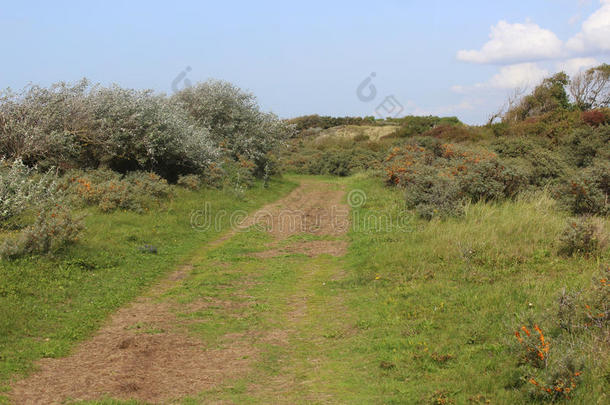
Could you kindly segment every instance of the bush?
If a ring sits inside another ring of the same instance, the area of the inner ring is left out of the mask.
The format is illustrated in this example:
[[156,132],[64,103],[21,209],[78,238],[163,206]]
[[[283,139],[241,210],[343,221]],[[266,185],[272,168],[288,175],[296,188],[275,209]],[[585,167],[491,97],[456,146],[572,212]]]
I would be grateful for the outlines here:
[[605,247],[607,240],[604,230],[603,223],[590,217],[583,217],[570,220],[560,237],[560,242],[559,253],[568,256],[572,256],[577,254],[586,256],[595,255],[601,251]]
[[593,127],[597,127],[601,125],[610,123],[610,109],[597,109],[593,110],[585,111],[581,113],[581,119],[588,125]]
[[591,166],[575,172],[571,175],[563,179],[557,190],[557,197],[563,205],[571,212],[578,215],[586,214],[601,215],[607,215],[610,211],[610,207],[608,199],[610,194],[610,162],[604,159],[598,160]]
[[52,208],[43,210],[38,216],[34,224],[22,230],[17,237],[6,239],[0,247],[0,256],[4,259],[12,259],[26,255],[55,252],[70,244],[76,242],[80,233],[84,227],[82,218],[75,217],[68,209],[57,206]]
[[157,203],[171,195],[171,189],[166,180],[154,173],[148,172],[133,172],[123,177],[118,173],[107,170],[97,170],[84,172],[72,172],[66,175],[63,186],[73,198],[73,202],[91,206],[97,206],[101,211],[108,212],[118,209],[123,209],[141,212],[152,204]]
[[597,128],[582,128],[574,131],[568,136],[563,144],[563,152],[566,156],[569,162],[578,167],[584,167],[592,165],[596,159],[610,159],[610,126],[601,126]]
[[190,174],[192,175],[187,175],[179,176],[178,179],[177,184],[182,187],[192,190],[198,190],[201,186],[201,180],[199,176]]
[[217,156],[218,152],[207,129],[197,125],[182,108],[161,95],[156,95],[151,91],[140,91],[123,89],[117,86],[108,87],[92,86],[85,80],[72,85],[58,82],[47,89],[32,85],[19,93],[6,92],[0,96],[0,154],[12,158],[21,158],[29,165],[38,164],[42,169],[54,166],[62,168],[94,168],[105,166],[124,173],[133,170],[143,170],[154,171],[171,180],[181,173],[188,173],[201,170]]
[[405,188],[408,208],[414,208],[423,218],[430,218],[437,215],[459,215],[464,201],[495,200],[512,197],[525,185],[525,178],[519,171],[506,166],[494,154],[487,151],[427,140],[427,142],[414,142],[392,149],[385,162],[388,184]]
[[34,169],[25,166],[20,159],[16,159],[10,164],[3,159],[0,159],[0,225],[5,225],[6,221],[18,215],[28,208],[41,206],[47,204],[60,198],[60,194],[54,176],[50,173],[42,174],[37,174]]
[[180,106],[202,127],[209,128],[212,139],[219,145],[226,155],[236,161],[247,160],[254,163],[253,170],[254,174],[262,176],[268,162],[269,152],[273,151],[282,145],[292,134],[292,127],[278,119],[275,115],[261,112],[254,96],[250,93],[245,92],[229,83],[221,81],[208,81],[185,89],[174,95],[173,101]]
[[407,208],[414,209],[419,216],[425,219],[455,217],[463,215],[464,211],[465,198],[457,183],[446,177],[438,176],[433,170],[426,173],[422,173],[413,179],[408,185],[405,190],[405,199]]

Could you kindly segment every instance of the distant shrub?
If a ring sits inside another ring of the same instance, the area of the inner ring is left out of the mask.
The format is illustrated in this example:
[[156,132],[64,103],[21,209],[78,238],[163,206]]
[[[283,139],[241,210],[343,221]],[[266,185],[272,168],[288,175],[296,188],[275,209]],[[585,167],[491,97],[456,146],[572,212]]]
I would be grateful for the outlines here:
[[[344,125],[375,125],[379,123],[373,116],[363,117],[340,117],[322,116],[314,114],[315,115],[310,115],[298,117],[288,120],[287,123],[295,126],[295,129],[300,133],[312,129],[326,129],[337,126]],[[380,124],[384,123],[382,119]]]
[[22,230],[18,236],[5,240],[0,247],[0,256],[4,259],[12,259],[27,255],[55,252],[68,245],[77,241],[78,236],[84,227],[82,218],[74,216],[68,209],[57,206],[41,211],[33,224]]
[[190,174],[192,175],[187,175],[179,176],[177,183],[179,186],[192,190],[198,190],[201,186],[201,180],[199,176]]
[[456,182],[446,177],[438,176],[435,172],[431,170],[426,173],[426,169],[422,169],[423,173],[413,178],[405,188],[405,199],[407,208],[412,209],[421,217],[428,220],[435,218],[457,217],[463,215],[466,198]]
[[535,186],[544,186],[548,184],[552,181],[564,175],[567,169],[567,164],[559,152],[551,150],[550,146],[539,140],[524,138],[510,138],[506,137],[495,141],[491,145],[494,151],[503,159],[507,166],[520,173],[528,184]]
[[610,125],[605,125],[595,128],[590,128],[586,127],[577,129],[567,136],[561,145],[562,149],[562,153],[566,156],[567,160],[575,166],[580,167],[590,166],[596,158],[610,160]]
[[355,142],[359,142],[366,141],[370,140],[370,137],[368,135],[364,134],[359,134],[355,136],[354,135],[353,139]]
[[610,162],[604,159],[595,161],[593,165],[575,172],[571,175],[565,177],[557,189],[557,197],[562,204],[571,212],[578,215],[584,214],[607,215],[610,211],[609,197],[610,193]]
[[588,125],[593,127],[597,127],[601,125],[610,123],[610,110],[606,108],[607,109],[598,109],[581,112],[581,120]]
[[428,136],[453,142],[461,142],[469,140],[476,140],[480,138],[480,131],[474,128],[465,125],[449,124],[440,124],[422,134],[422,136]]
[[396,135],[398,137],[409,137],[421,135],[429,131],[438,126],[441,126],[448,129],[454,127],[462,126],[461,122],[455,117],[420,116],[407,116],[402,118],[393,120],[401,125],[397,130]]
[[408,207],[416,209],[423,218],[430,218],[436,213],[451,215],[459,213],[464,201],[495,200],[512,197],[526,184],[523,174],[503,164],[492,152],[480,149],[473,149],[453,144],[446,144],[436,141],[422,143],[409,143],[402,147],[394,147],[386,159],[385,166],[388,184],[397,185],[405,189]]
[[560,237],[560,242],[559,253],[568,256],[572,256],[577,254],[587,256],[597,254],[600,250],[604,248],[607,242],[607,237],[604,230],[603,222],[590,217],[582,217],[570,220]]

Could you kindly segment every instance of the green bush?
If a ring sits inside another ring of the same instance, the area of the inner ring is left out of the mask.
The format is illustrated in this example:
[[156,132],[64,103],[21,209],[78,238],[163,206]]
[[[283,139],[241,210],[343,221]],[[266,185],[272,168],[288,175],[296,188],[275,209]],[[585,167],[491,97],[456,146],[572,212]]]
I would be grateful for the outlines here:
[[440,176],[433,170],[429,168],[422,168],[422,172],[411,181],[405,189],[405,199],[407,208],[412,209],[421,217],[429,220],[433,218],[442,218],[454,216],[461,216],[464,212],[464,206],[466,199],[456,182],[447,177]]
[[497,200],[513,197],[526,185],[525,176],[518,170],[507,166],[492,153],[486,150],[452,144],[444,144],[437,140],[422,142],[414,141],[401,147],[394,147],[385,160],[386,178],[388,184],[403,187],[406,192],[407,206],[415,209],[423,218],[430,218],[438,213],[444,216],[459,214],[464,201]]
[[560,237],[560,242],[559,253],[568,256],[572,256],[576,254],[588,256],[597,254],[605,247],[607,240],[602,221],[589,217],[582,217],[570,220]]
[[3,157],[0,161],[0,226],[6,226],[7,222],[28,208],[39,207],[53,202],[57,202],[61,197],[61,190],[59,190],[55,177],[52,173],[39,174],[35,170],[24,165],[21,159],[15,159],[12,163],[8,163]]
[[601,160],[596,160],[594,164],[584,169],[573,172],[571,176],[566,176],[558,187],[556,194],[560,202],[571,212],[578,215],[584,214],[607,215],[610,211],[609,197],[610,193],[610,162],[605,159]]
[[182,187],[192,190],[198,190],[201,186],[201,180],[199,176],[190,174],[192,175],[182,175],[178,177],[178,179],[177,184]]
[[29,226],[20,232],[19,236],[6,239],[0,246],[0,256],[4,259],[12,259],[27,255],[55,252],[68,245],[74,243],[78,240],[78,236],[84,227],[82,218],[74,216],[68,209],[57,206],[41,211],[33,225]]
[[64,176],[63,186],[71,197],[74,204],[82,204],[88,206],[97,206],[102,212],[108,212],[118,209],[130,210],[140,212],[148,208],[153,204],[158,203],[167,198],[171,195],[171,189],[166,180],[151,172],[132,172],[125,176],[109,170],[94,170],[92,171],[73,171]]

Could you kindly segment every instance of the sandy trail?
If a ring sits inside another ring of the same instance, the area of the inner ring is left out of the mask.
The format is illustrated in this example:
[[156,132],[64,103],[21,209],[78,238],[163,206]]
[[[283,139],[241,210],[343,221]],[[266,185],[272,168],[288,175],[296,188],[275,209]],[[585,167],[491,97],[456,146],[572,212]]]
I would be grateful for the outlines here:
[[[94,400],[104,398],[133,399],[154,403],[167,403],[185,396],[194,395],[248,374],[257,355],[252,339],[266,338],[259,333],[247,335],[227,335],[222,338],[222,345],[211,347],[201,340],[188,335],[185,330],[184,320],[177,319],[171,303],[161,298],[162,293],[180,284],[193,268],[192,264],[185,264],[133,303],[117,311],[93,337],[77,346],[68,357],[55,359],[48,358],[37,361],[36,370],[26,378],[11,384],[10,400],[17,404],[55,404],[73,400]],[[340,256],[345,252],[346,242],[332,238],[345,234],[348,226],[348,207],[341,203],[345,192],[328,184],[313,181],[303,183],[289,195],[255,212],[244,221],[242,226],[262,226],[275,237],[268,251],[256,255],[263,258],[282,254],[300,252],[312,256],[324,253]],[[302,233],[331,238],[328,240],[314,240],[285,243],[288,237]],[[234,236],[237,231],[232,231],[204,247],[209,251]],[[267,338],[282,334],[281,331],[266,331]]]

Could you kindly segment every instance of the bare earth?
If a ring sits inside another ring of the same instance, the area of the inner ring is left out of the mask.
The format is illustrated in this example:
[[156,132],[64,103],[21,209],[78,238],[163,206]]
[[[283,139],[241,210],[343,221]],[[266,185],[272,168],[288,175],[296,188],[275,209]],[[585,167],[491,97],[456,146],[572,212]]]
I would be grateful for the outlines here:
[[[145,295],[130,305],[117,311],[92,338],[78,346],[69,357],[54,359],[42,359],[37,364],[37,370],[26,378],[12,383],[11,400],[17,404],[55,404],[76,400],[93,400],[105,398],[135,399],[152,403],[166,403],[213,388],[234,379],[247,375],[257,357],[257,351],[254,346],[255,341],[260,339],[277,342],[285,341],[287,331],[275,330],[223,336],[221,345],[211,347],[199,339],[189,336],[185,329],[188,320],[178,319],[175,314],[175,304],[163,300],[162,293],[178,285],[188,277],[193,265],[185,264]],[[344,234],[348,227],[348,207],[341,202],[345,193],[326,184],[316,182],[303,184],[286,197],[263,208],[250,216],[242,223],[242,227],[261,226],[268,230],[275,238],[268,251],[256,254],[262,258],[298,252],[311,256],[322,254],[343,255],[347,246],[345,241],[333,239]],[[303,310],[302,297],[291,297],[292,313],[285,315],[290,319],[297,319]],[[323,239],[299,241],[286,240],[292,235],[315,234]],[[218,246],[236,234],[232,231],[204,248],[208,250]],[[225,305],[231,311],[231,303],[212,302],[213,305]],[[204,298],[196,305],[209,305],[211,301]]]

